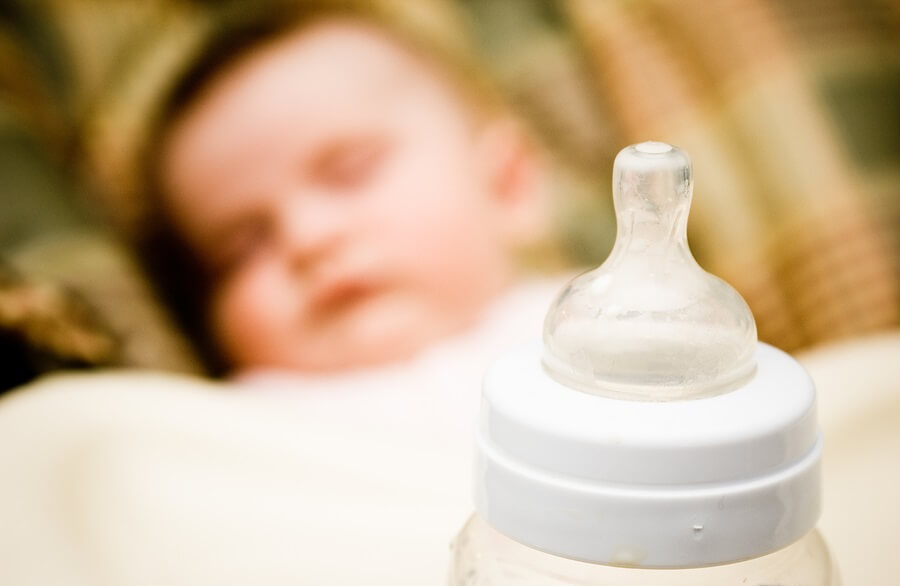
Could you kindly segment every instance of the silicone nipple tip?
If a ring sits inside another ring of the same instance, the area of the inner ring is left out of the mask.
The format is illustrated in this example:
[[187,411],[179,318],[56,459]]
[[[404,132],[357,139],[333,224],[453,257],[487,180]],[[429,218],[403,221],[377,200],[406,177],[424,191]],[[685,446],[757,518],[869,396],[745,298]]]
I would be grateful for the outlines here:
[[648,141],[634,145],[634,150],[642,154],[659,155],[667,153],[673,149],[672,145],[666,143],[654,141]]

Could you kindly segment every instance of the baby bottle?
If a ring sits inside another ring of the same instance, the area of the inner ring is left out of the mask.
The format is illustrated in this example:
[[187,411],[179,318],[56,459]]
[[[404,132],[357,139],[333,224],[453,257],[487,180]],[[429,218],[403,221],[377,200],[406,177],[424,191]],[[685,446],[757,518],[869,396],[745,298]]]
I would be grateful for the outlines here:
[[574,279],[560,293],[546,317],[543,342],[516,349],[499,359],[486,374],[476,441],[476,512],[455,541],[450,586],[572,585],[645,586],[839,586],[840,579],[815,525],[820,511],[820,460],[823,442],[817,426],[815,388],[805,370],[788,355],[757,340],[755,323],[747,304],[730,285],[701,269],[687,248],[686,227],[692,191],[692,168],[686,152],[665,143],[647,142],[625,148],[615,159],[613,182],[618,231],[614,249],[603,265]]

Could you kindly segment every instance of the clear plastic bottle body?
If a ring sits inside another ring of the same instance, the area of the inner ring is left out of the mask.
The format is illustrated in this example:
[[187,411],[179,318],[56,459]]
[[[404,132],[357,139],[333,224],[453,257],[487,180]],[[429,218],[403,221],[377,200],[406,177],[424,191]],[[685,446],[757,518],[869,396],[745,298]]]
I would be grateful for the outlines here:
[[728,564],[696,568],[662,569],[647,569],[586,563],[548,554],[520,544],[495,530],[476,514],[467,523],[455,541],[449,586],[841,586],[841,582],[826,545],[818,531],[814,530],[787,547],[765,556]]

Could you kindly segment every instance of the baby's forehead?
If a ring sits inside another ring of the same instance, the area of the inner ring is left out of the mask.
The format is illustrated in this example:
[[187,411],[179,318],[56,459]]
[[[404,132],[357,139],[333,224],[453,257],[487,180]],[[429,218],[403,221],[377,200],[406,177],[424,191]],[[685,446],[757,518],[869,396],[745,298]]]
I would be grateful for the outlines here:
[[471,117],[454,85],[434,62],[417,54],[406,45],[373,25],[347,20],[327,20],[299,28],[252,50],[227,67],[215,78],[175,125],[164,157],[171,165],[196,167],[189,175],[199,174],[198,160],[213,156],[216,161],[240,147],[244,152],[263,154],[274,144],[296,143],[303,153],[335,133],[344,134],[411,124],[424,119],[441,120],[448,124],[467,128]]
[[455,149],[469,129],[468,111],[438,67],[373,26],[349,21],[326,21],[291,32],[248,52],[221,72],[175,125],[163,150],[162,181],[168,205],[193,209],[188,215],[206,218],[204,193],[215,193],[219,202],[230,199],[224,195],[259,192],[263,182],[305,166],[325,147],[366,133],[420,138],[427,131],[430,141]]
[[280,87],[293,101],[296,108],[320,108],[331,110],[348,105],[363,109],[389,105],[398,98],[408,98],[411,92],[424,90],[442,92],[448,96],[455,93],[447,78],[434,61],[425,58],[408,45],[388,32],[366,22],[335,18],[305,25],[253,50],[222,75],[217,85],[230,89],[232,96],[233,100],[263,99]]

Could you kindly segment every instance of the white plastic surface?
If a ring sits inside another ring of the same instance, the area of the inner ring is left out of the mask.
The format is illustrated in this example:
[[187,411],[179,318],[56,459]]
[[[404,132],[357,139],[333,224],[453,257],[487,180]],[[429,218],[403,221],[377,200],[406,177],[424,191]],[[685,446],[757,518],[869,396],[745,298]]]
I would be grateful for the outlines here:
[[519,542],[556,555],[590,562],[648,567],[692,567],[730,562],[768,554],[799,539],[813,528],[819,514],[819,463],[822,446],[816,423],[814,386],[802,367],[787,355],[762,343],[756,351],[757,372],[748,383],[729,393],[688,401],[642,402],[611,399],[566,387],[546,374],[540,364],[541,346],[538,342],[510,353],[495,364],[485,380],[482,416],[477,434],[476,509],[493,527]]

